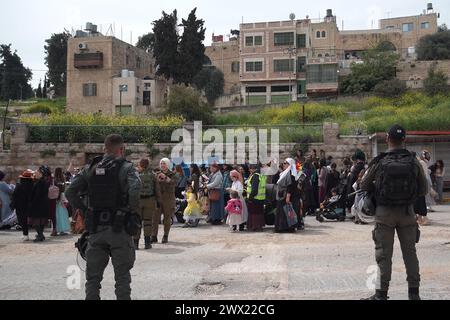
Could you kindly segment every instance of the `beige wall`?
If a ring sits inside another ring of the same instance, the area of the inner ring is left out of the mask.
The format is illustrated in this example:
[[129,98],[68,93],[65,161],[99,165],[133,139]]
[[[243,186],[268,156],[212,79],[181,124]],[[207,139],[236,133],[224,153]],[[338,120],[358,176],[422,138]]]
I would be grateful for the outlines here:
[[212,45],[205,48],[205,55],[208,56],[211,61],[212,65],[223,72],[225,81],[224,92],[225,94],[229,94],[239,92],[240,85],[239,70],[236,72],[232,72],[232,66],[233,62],[240,62],[239,44],[239,40],[234,40],[221,43],[213,43]]
[[405,81],[408,87],[413,88],[423,88],[423,80],[427,78],[429,69],[434,63],[437,70],[442,70],[449,78],[448,82],[450,86],[450,60],[442,60],[440,61],[404,61],[399,63],[397,69],[397,78],[400,80]]
[[[417,43],[421,37],[431,34],[436,33],[438,28],[437,21],[437,16],[436,12],[431,14],[420,15],[414,16],[393,18],[389,19],[384,19],[380,20],[380,28],[385,29],[390,26],[402,32],[402,49],[406,49],[410,47],[414,47]],[[402,28],[404,23],[413,23],[413,30],[409,32],[403,32]],[[429,22],[429,29],[422,29],[420,25],[424,22]]]
[[[68,41],[68,50],[67,91],[67,111],[72,112],[94,113],[100,111],[105,114],[112,114],[115,109],[113,101],[113,78],[119,76],[122,69],[127,69],[135,71],[136,77],[153,76],[153,57],[143,50],[134,47],[113,37],[107,37],[102,36],[98,37],[73,38]],[[78,47],[80,43],[86,43],[88,47],[88,52],[103,52],[103,67],[96,69],[78,69],[74,67],[74,54],[81,52]],[[93,97],[83,97],[83,84],[87,83],[97,83],[97,96]],[[137,57],[141,58],[140,67],[137,67]],[[128,54],[128,64],[125,62]]]

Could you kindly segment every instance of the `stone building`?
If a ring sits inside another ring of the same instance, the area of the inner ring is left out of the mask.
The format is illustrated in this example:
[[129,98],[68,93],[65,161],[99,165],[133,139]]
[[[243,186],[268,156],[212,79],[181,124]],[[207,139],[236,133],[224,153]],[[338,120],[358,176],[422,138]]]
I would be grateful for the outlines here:
[[318,21],[307,18],[300,20],[245,23],[240,25],[239,49],[233,43],[233,50],[229,50],[225,59],[223,50],[217,48],[227,47],[228,43],[215,43],[205,51],[215,66],[224,71],[226,83],[236,85],[237,78],[235,72],[228,71],[239,64],[241,101],[246,105],[255,105],[296,101],[306,96],[312,97],[331,96],[337,95],[339,76],[349,74],[351,63],[361,63],[361,53],[382,43],[386,48],[399,52],[404,60],[415,59],[415,46],[421,37],[437,32],[439,15],[429,3],[427,9],[421,14],[414,16],[385,19],[379,20],[379,29],[361,30],[339,30],[336,19],[331,9],[327,10],[326,16]]
[[[78,32],[76,37],[69,39],[68,43],[67,66],[67,111],[72,112],[94,113],[100,111],[105,114],[114,114],[121,111],[125,113],[147,113],[151,107],[157,107],[165,93],[159,80],[155,79],[154,66],[154,59],[152,55],[144,50],[140,49],[111,36],[104,36],[97,32],[92,31],[88,33]],[[120,94],[120,88],[127,89],[123,94],[124,101],[122,107],[118,98]]]

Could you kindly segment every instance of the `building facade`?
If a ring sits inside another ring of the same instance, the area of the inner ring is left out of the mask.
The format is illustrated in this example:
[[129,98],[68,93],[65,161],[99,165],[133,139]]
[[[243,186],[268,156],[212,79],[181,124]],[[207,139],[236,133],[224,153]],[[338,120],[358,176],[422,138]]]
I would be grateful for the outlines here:
[[337,96],[339,77],[350,73],[351,63],[362,63],[361,53],[380,44],[401,54],[403,59],[415,59],[415,47],[420,38],[438,31],[438,15],[429,3],[427,9],[420,15],[379,20],[379,29],[339,31],[333,11],[328,9],[325,18],[315,21],[309,19],[252,23],[244,23],[240,25],[240,35],[238,39],[238,49],[233,42],[233,49],[226,52],[217,48],[230,46],[227,42],[218,42],[207,48],[206,52],[213,64],[224,72],[226,84],[232,84],[234,89],[237,85],[236,72],[230,72],[239,60],[239,81],[242,105],[281,103],[300,100],[306,96],[311,97]]
[[[68,40],[67,69],[67,110],[71,112],[90,113],[100,112],[104,114],[129,113],[145,113],[152,107],[157,107],[164,93],[161,89],[159,81],[155,80],[154,69],[154,60],[151,54],[111,36],[104,36],[98,33],[81,33],[77,36]],[[120,88],[125,88],[127,85],[127,91],[122,93],[123,97],[122,108],[120,104]]]

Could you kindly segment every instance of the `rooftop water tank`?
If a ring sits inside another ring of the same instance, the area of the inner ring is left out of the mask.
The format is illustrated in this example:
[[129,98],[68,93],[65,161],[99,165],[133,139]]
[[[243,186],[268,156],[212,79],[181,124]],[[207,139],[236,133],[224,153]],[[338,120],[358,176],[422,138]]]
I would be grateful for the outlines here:
[[121,77],[124,78],[128,78],[130,75],[129,70],[125,69],[124,68],[121,72]]
[[135,72],[133,71],[129,71],[129,77],[134,78],[135,76]]

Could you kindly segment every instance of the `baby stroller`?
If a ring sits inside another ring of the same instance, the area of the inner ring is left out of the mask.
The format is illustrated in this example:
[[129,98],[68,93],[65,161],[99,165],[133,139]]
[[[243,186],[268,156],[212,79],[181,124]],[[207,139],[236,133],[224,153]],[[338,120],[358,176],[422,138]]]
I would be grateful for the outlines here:
[[[176,201],[175,214],[174,214],[177,221],[177,222],[181,223],[185,223],[186,222],[183,217],[184,215],[184,211],[186,208],[188,204],[186,199],[184,199],[176,198]],[[174,221],[173,217],[172,220],[173,221]]]
[[336,220],[340,222],[344,222],[346,217],[345,212],[345,208],[343,208],[343,201],[345,201],[345,197],[341,195],[336,195],[329,198],[325,203],[321,204],[321,208],[316,211],[316,220],[322,223],[325,221],[325,218],[329,220]]

